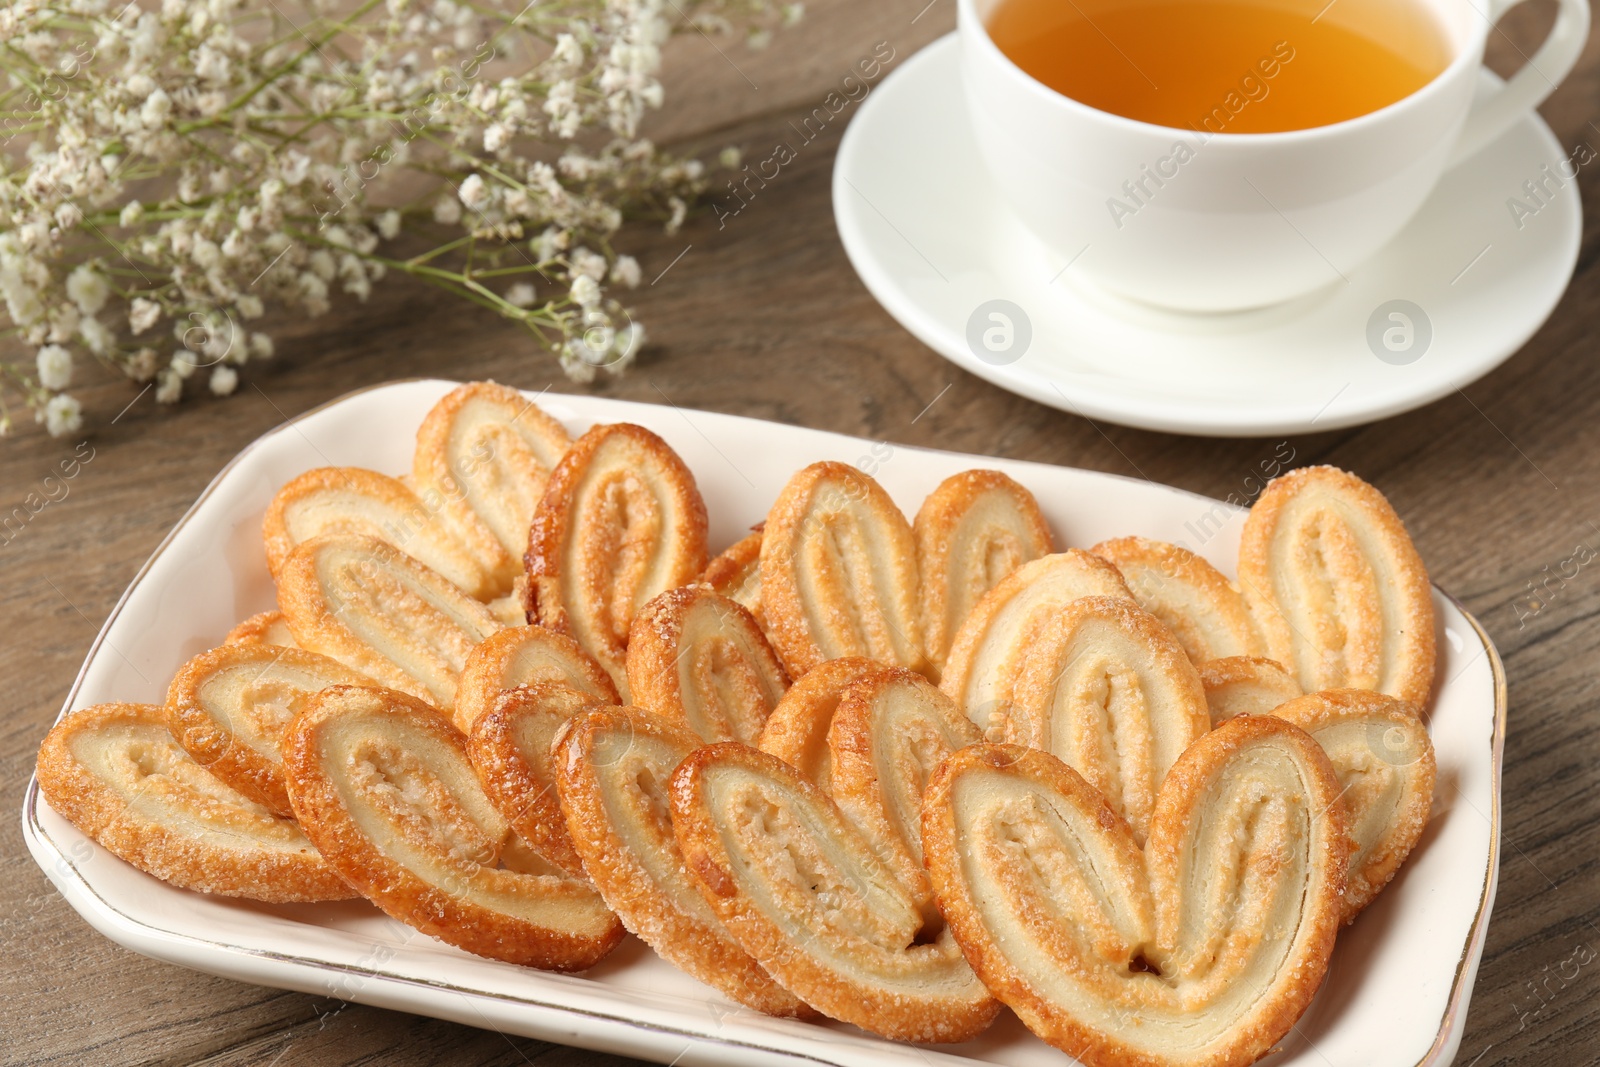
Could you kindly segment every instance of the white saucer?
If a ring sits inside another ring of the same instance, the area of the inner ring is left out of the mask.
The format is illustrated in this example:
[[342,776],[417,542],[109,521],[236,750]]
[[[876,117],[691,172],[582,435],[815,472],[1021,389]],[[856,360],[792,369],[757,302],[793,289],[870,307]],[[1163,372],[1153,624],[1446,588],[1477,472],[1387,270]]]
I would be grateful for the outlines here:
[[[1418,215],[1390,245],[1322,292],[1269,310],[1210,316],[1167,312],[1097,294],[1075,276],[1071,259],[1046,247],[1021,225],[993,188],[968,126],[961,94],[957,39],[952,33],[910,58],[870,93],[844,135],[833,174],[834,213],[845,251],[873,296],[909,331],[949,360],[1010,391],[1066,411],[1148,429],[1217,436],[1281,434],[1331,429],[1375,420],[1424,405],[1483,375],[1519,349],[1552,312],[1574,271],[1582,229],[1576,181],[1569,179],[1549,203],[1517,225],[1508,204],[1526,180],[1542,178],[1542,163],[1555,172],[1567,156],[1543,120],[1533,114],[1466,164],[1448,173]],[[1021,309],[1032,329],[1025,351],[1016,356],[1024,330],[1015,329],[1011,363],[968,340],[970,321],[981,306],[999,299]],[[1394,300],[1413,322],[1409,349],[1402,320],[1387,318]]]

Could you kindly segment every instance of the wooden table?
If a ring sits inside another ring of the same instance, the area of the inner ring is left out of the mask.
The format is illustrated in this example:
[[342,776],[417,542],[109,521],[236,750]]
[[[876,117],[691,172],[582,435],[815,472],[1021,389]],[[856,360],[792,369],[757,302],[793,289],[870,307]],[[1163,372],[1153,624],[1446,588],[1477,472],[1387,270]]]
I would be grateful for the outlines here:
[[[1406,520],[1436,580],[1483,620],[1506,661],[1511,697],[1500,886],[1459,1063],[1600,1062],[1600,560],[1600,372],[1590,328],[1600,315],[1594,221],[1590,221],[1572,290],[1525,350],[1490,376],[1424,409],[1361,428],[1289,438],[1297,463],[1335,462],[1381,486]],[[606,395],[742,414],[900,442],[1134,474],[1217,497],[1235,496],[1279,441],[1191,439],[1092,423],[1016,398],[954,368],[907,335],[873,302],[850,268],[833,231],[828,182],[843,115],[725,228],[707,214],[675,237],[642,232],[626,240],[653,279],[633,301],[654,342],[630,376],[600,388]],[[278,362],[250,369],[237,397],[158,408],[146,394],[108,425],[135,393],[119,382],[80,391],[95,419],[94,456],[60,499],[0,548],[1,672],[10,710],[0,730],[4,795],[18,803],[40,742],[100,624],[143,560],[230,455],[284,419],[366,383],[408,376],[491,377],[526,388],[574,389],[520,333],[489,315],[421,287],[397,282],[318,321],[278,324]],[[0,829],[0,920],[3,930],[6,1063],[406,1064],[632,1063],[496,1033],[213,978],[136,956],[92,931],[61,899],[27,856],[14,818]],[[827,0],[764,54],[728,46],[728,63],[695,35],[672,47],[667,111],[652,133],[704,152],[731,143],[765,155],[792,117],[805,113],[884,40],[900,61],[953,25],[952,0],[886,0],[874,5]],[[10,513],[72,447],[32,431],[0,445],[0,512]],[[1600,144],[1592,119],[1600,65],[1593,42],[1578,71],[1543,109],[1563,145]],[[1537,7],[1515,12],[1493,47],[1502,69],[1542,35],[1551,12]]]

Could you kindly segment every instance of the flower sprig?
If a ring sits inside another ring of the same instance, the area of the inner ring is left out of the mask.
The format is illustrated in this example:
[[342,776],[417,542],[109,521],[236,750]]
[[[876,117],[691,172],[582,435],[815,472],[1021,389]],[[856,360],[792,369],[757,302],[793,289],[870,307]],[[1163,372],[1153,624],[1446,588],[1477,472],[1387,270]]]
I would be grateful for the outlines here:
[[192,379],[223,396],[238,388],[240,366],[274,356],[274,341],[254,325],[271,308],[321,315],[342,294],[362,300],[391,272],[417,277],[524,325],[580,381],[627,368],[645,335],[615,294],[640,283],[640,267],[611,243],[625,219],[645,216],[676,230],[709,180],[699,160],[673,158],[639,135],[640,120],[663,102],[660,47],[674,32],[744,30],[754,47],[801,14],[799,5],[763,0],[379,0],[252,5],[232,0],[165,0],[157,11],[120,0],[14,1],[0,8],[0,284],[5,332],[25,356],[0,361],[0,434],[25,410],[58,436],[81,428],[81,406],[69,391],[85,358],[153,388],[158,402],[175,403]]

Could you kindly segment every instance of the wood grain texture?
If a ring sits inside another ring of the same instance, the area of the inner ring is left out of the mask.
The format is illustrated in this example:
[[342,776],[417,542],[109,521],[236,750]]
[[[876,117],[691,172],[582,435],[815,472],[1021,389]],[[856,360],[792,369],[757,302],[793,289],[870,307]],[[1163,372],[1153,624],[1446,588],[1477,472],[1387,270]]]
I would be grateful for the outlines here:
[[[643,231],[625,236],[649,280],[689,252],[631,300],[654,340],[632,375],[597,390],[612,396],[755,416],[885,440],[1093,468],[1241,500],[1262,465],[1292,448],[1295,463],[1334,462],[1379,485],[1406,520],[1434,577],[1480,617],[1505,656],[1511,695],[1501,881],[1459,1063],[1600,1062],[1600,685],[1600,372],[1592,333],[1600,312],[1595,183],[1587,168],[1578,176],[1589,218],[1573,288],[1527,348],[1492,375],[1424,409],[1364,427],[1279,440],[1198,440],[1093,423],[1024,401],[953,368],[900,329],[872,300],[847,264],[832,227],[828,179],[844,115],[735,218],[698,217],[676,238]],[[18,803],[40,742],[102,621],[141,563],[231,454],[284,419],[367,383],[410,375],[487,376],[525,388],[574,389],[516,328],[430,290],[398,281],[317,321],[278,324],[278,361],[248,370],[238,396],[158,409],[147,394],[107,426],[135,392],[116,382],[77,391],[97,422],[92,458],[62,498],[0,544],[0,676],[6,680],[8,713],[0,724],[0,792]],[[60,899],[26,854],[15,817],[0,822],[0,993],[3,1063],[411,1065],[443,1062],[625,1065],[632,1062],[411,1016],[216,979],[136,956],[95,933]],[[731,48],[737,71],[698,37],[674,45],[669,114],[653,133],[708,152],[730,142],[762,155],[879,41],[891,41],[899,62],[954,23],[951,0],[888,0],[870,5],[814,2],[803,26],[761,54]],[[1600,144],[1595,118],[1600,55],[1593,41],[1578,70],[1543,109],[1563,145]],[[0,446],[0,514],[20,504],[72,448],[33,432]],[[1548,26],[1551,4],[1544,0],[1513,12],[1492,45],[1498,69],[1514,67]]]

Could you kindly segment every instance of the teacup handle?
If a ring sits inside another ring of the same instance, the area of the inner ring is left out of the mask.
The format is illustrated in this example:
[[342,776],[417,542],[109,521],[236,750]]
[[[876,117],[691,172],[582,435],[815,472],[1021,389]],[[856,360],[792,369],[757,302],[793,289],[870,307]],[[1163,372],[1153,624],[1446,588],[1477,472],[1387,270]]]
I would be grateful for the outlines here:
[[[1560,0],[1557,18],[1543,45],[1504,85],[1472,108],[1450,158],[1451,166],[1463,161],[1506,132],[1512,125],[1541,104],[1572,70],[1586,42],[1590,23],[1590,12],[1587,0]],[[1488,0],[1488,12],[1472,7],[1492,25],[1523,0]]]

